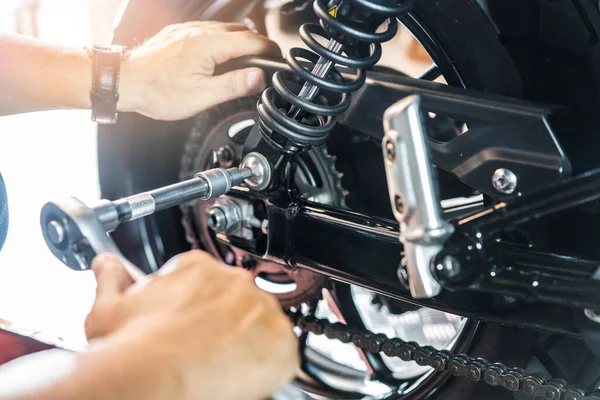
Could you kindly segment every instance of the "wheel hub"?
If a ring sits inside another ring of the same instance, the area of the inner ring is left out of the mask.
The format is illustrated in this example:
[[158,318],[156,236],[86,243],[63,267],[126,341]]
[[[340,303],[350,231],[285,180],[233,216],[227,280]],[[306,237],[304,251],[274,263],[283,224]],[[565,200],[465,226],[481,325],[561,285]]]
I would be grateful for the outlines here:
[[[247,204],[236,199],[225,196],[215,201],[199,202],[183,208],[186,236],[193,247],[202,248],[230,265],[244,268],[252,272],[258,286],[276,295],[283,307],[298,306],[304,302],[320,297],[325,277],[303,269],[293,269],[252,256],[237,247],[228,237],[251,240],[254,232],[258,234],[267,230],[266,220],[261,220],[255,216],[261,213],[261,204]],[[181,174],[183,179],[199,170],[210,168],[239,165],[245,140],[255,123],[255,101],[251,99],[244,99],[215,107],[198,116],[186,148]],[[324,148],[316,148],[307,153],[297,156],[295,160],[297,164],[295,180],[298,189],[304,198],[318,203],[339,206],[343,206],[343,196],[334,158],[330,156]]]

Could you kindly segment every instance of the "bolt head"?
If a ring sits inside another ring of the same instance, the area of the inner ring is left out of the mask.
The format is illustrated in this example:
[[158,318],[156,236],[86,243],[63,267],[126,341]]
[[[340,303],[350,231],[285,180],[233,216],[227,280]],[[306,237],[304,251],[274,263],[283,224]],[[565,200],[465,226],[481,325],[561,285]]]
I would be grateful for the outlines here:
[[216,160],[219,166],[225,168],[229,168],[233,165],[235,158],[235,151],[230,145],[226,145],[219,148],[216,152]]
[[396,148],[394,144],[391,139],[387,138],[384,145],[385,146],[385,150],[386,160],[391,163],[395,161],[396,157]]
[[224,231],[227,227],[227,218],[225,214],[221,208],[217,207],[212,207],[207,214],[207,223],[210,228],[216,231]]
[[508,195],[513,193],[516,189],[518,180],[516,175],[510,170],[503,168],[498,168],[494,173],[492,177],[492,185],[495,191],[502,194]]

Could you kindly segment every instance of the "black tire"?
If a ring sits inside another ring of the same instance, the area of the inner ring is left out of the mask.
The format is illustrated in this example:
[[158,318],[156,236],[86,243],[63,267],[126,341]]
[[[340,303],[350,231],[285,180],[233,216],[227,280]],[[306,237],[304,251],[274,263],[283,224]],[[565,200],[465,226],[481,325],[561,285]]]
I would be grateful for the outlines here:
[[[579,124],[593,134],[600,121],[598,110],[600,83],[600,13],[596,0],[487,0],[487,7],[481,7],[475,0],[418,0],[413,14],[444,50],[466,87],[481,91],[564,105],[572,108],[578,116]],[[102,127],[99,131],[99,161],[100,181],[103,197],[113,199],[177,181],[180,157],[192,122],[162,123],[136,115],[123,115],[115,127]],[[179,223],[181,216],[176,208],[134,224],[126,225],[113,235],[127,257],[149,271],[161,265],[166,259],[188,249]],[[212,2],[188,0],[154,0],[151,8],[146,0],[131,0],[115,35],[115,42],[130,45],[140,42],[168,24],[199,18]],[[513,366],[525,367],[540,336],[534,332],[490,324],[483,324],[470,353],[494,361],[500,361]],[[506,391],[466,380],[451,379],[442,390],[434,392],[436,398],[509,398],[513,395]],[[223,2],[222,14],[211,15],[211,19],[232,20],[234,14],[227,8],[232,2]],[[425,398],[431,396],[433,385],[407,396],[411,398]],[[572,159],[585,150],[570,142],[566,149]]]

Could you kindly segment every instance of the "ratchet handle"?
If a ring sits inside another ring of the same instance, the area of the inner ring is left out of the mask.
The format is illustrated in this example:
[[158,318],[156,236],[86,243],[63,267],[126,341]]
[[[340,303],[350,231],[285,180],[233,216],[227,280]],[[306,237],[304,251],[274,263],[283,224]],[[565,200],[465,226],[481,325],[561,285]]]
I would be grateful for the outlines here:
[[135,220],[165,209],[176,206],[195,199],[207,200],[224,194],[253,176],[252,170],[248,168],[241,169],[235,168],[226,169],[216,168],[199,173],[192,179],[157,189],[114,201],[105,200],[99,205],[93,208],[88,207],[76,198],[71,198],[58,202],[47,203],[41,210],[41,225],[44,238],[53,255],[70,268],[77,271],[89,269],[93,258],[102,253],[111,253],[118,256],[131,276],[136,281],[147,279],[145,273],[126,259],[108,234],[122,223]]

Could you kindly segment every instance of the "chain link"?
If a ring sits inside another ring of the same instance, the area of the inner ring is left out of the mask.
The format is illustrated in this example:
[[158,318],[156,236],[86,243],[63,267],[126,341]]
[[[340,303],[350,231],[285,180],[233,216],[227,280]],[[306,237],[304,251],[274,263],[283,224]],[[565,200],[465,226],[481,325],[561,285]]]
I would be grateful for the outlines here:
[[541,374],[531,373],[519,368],[511,368],[501,363],[491,363],[481,358],[476,358],[463,354],[455,354],[448,350],[438,350],[430,346],[421,346],[414,342],[406,342],[398,338],[389,338],[385,335],[351,327],[338,323],[332,323],[326,320],[300,314],[288,312],[292,322],[303,332],[324,335],[330,339],[336,339],[344,343],[351,343],[359,348],[372,353],[382,353],[389,357],[397,357],[405,361],[413,361],[422,366],[428,366],[437,371],[448,371],[452,376],[468,378],[473,381],[483,381],[492,386],[500,386],[512,392],[522,392],[530,396],[548,400],[600,400],[600,391],[596,390],[592,392],[568,383],[561,379],[550,379]]

